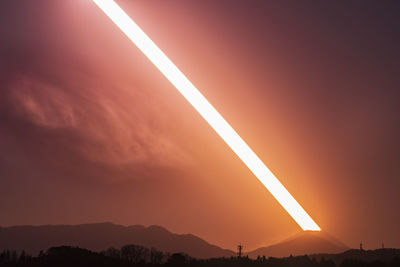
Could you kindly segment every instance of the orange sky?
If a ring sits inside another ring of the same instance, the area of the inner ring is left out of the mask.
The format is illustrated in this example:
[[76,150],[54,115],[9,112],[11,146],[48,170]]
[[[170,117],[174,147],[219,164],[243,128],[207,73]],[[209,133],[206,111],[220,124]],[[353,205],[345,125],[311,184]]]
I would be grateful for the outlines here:
[[[3,3],[1,34],[1,91],[0,172],[0,209],[0,225],[79,223],[106,221],[122,224],[157,224],[179,233],[193,233],[214,244],[233,249],[240,242],[250,249],[280,240],[301,230],[235,155],[173,87],[90,1],[73,0],[55,4],[48,0],[40,4]],[[118,1],[122,6],[199,89],[245,140],[321,227],[348,245],[356,248],[361,240],[366,248],[378,248],[383,240],[387,246],[400,246],[399,217],[397,211],[399,203],[398,132],[398,65],[399,25],[390,6],[377,8],[367,2],[363,10],[354,5],[302,5],[270,2],[246,4],[242,2]]]

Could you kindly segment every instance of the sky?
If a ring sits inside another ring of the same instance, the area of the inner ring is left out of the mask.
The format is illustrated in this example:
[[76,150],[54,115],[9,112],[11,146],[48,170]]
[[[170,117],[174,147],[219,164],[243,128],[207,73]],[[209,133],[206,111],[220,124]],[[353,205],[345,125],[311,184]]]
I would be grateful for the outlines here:
[[[234,250],[239,242],[248,250],[279,241],[302,230],[247,168],[181,95],[91,1],[73,0],[64,1],[42,0],[38,1],[2,0],[0,7],[0,225],[80,224],[106,221],[124,225],[161,225],[174,232],[195,234],[216,245]],[[400,155],[400,108],[398,102],[400,95],[400,21],[397,16],[400,6],[397,1],[230,1],[226,0],[212,1],[138,1],[118,0],[121,6],[199,89],[273,172],[322,229],[351,247],[378,248],[383,241],[386,247],[400,247]]]

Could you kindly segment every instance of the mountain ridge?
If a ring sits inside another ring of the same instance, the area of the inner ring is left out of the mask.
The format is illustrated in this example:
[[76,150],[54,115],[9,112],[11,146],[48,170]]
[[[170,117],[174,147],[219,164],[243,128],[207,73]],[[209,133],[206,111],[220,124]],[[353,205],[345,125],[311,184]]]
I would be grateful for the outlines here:
[[[26,225],[20,225],[5,227],[0,227],[0,250],[9,249],[24,250],[28,253],[35,254],[42,250],[44,251],[51,247],[58,246],[75,246],[88,249],[94,251],[100,251],[105,250],[111,247],[120,248],[125,245],[132,244],[143,246],[149,248],[153,247],[163,252],[176,253],[184,253],[196,258],[232,257],[237,254],[231,250],[222,248],[212,244],[192,234],[176,234],[161,226],[157,225],[153,225],[145,226],[140,224],[125,226],[108,222],[90,223],[74,225],[42,225],[38,226]],[[280,242],[265,247],[261,247],[246,253],[250,258],[256,258],[257,256],[276,257],[286,257],[292,255],[334,254],[346,252],[349,248],[337,239],[324,232],[319,232],[305,231],[297,234]]]
[[136,225],[124,226],[107,222],[99,223],[72,225],[42,225],[38,226],[26,225],[21,225],[6,227],[0,227],[0,250],[7,249],[11,249],[24,250],[29,253],[37,253],[41,250],[46,250],[50,247],[64,245],[83,247],[95,251],[99,251],[104,250],[110,247],[121,247],[128,244],[134,244],[149,247],[153,247],[165,252],[174,253],[182,252],[197,258],[208,258],[230,256],[236,255],[233,251],[221,248],[206,241],[192,234],[179,234],[173,233],[163,227],[156,225],[151,225],[147,227],[142,225]]
[[286,257],[292,255],[298,255],[330,253],[331,254],[342,253],[350,248],[329,234],[322,231],[304,231],[282,241],[272,245],[258,248],[254,250],[247,253],[249,257],[254,258],[258,256],[275,257]]

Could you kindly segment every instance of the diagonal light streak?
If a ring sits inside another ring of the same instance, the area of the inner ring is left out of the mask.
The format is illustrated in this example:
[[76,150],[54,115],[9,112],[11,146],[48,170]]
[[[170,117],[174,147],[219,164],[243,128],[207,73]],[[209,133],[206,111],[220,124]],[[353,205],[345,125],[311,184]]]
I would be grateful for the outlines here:
[[307,230],[320,231],[320,228],[268,168],[234,130],[200,92],[175,65],[141,29],[113,0],[93,0],[96,5],[105,13],[146,56],[189,102],[238,156],[292,217],[303,230]]

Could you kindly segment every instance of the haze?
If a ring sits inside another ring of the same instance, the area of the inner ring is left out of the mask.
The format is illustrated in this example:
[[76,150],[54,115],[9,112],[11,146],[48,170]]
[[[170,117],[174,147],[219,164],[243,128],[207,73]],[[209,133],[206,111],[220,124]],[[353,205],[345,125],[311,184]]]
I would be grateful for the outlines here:
[[[192,233],[220,246],[234,248],[239,241],[249,249],[277,241],[300,230],[274,199],[172,86],[90,1],[3,1],[0,5],[0,71],[0,142],[1,146],[0,159],[0,225],[29,224],[73,224],[87,222],[110,221],[121,224],[160,224],[177,233]],[[399,107],[399,23],[396,17],[399,4],[388,1],[384,7],[369,1],[323,4],[315,1],[307,4],[268,2],[204,1],[198,3],[179,1],[118,1],[220,112],[272,170],[296,199],[302,204],[323,229],[353,247],[362,241],[365,247],[399,246],[399,202]]]

